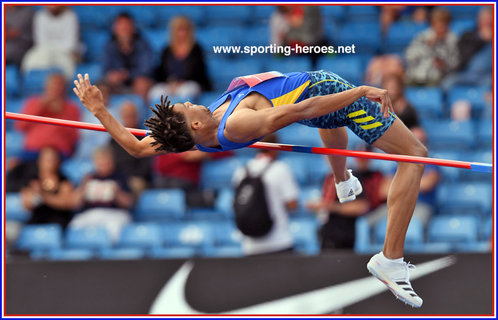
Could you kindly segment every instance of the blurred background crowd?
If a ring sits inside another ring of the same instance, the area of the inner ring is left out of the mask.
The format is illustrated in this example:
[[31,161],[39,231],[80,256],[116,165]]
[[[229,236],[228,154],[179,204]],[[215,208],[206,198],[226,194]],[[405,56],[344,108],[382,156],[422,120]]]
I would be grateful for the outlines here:
[[[151,114],[149,109],[164,93],[174,102],[187,100],[208,106],[226,89],[233,77],[273,70],[288,72],[327,69],[352,82],[387,88],[398,116],[429,148],[431,157],[492,163],[493,12],[490,6],[242,6],[142,6],[137,5],[21,6],[5,5],[5,111],[98,123],[70,91],[76,73],[87,73],[102,91],[109,111],[127,127],[143,128],[143,121]],[[221,154],[208,154],[196,151],[138,160],[128,155],[105,133],[7,120],[5,129],[6,159],[6,211],[8,254],[27,254],[34,259],[113,259],[241,256],[287,250],[300,254],[317,254],[323,250],[342,249],[365,253],[380,251],[386,227],[386,196],[397,164],[391,162],[347,159],[363,186],[363,196],[352,202],[340,205],[336,199],[332,174],[325,159],[318,155],[280,154],[243,149]],[[407,236],[406,252],[477,252],[490,250],[492,227],[492,175],[445,167],[427,166],[421,185],[421,194]],[[240,235],[233,221],[234,173],[246,164],[257,166],[257,162],[278,162],[274,197],[269,200],[280,205],[273,234],[257,241]],[[213,54],[212,45],[355,45],[357,53],[345,55],[271,55]],[[279,131],[272,141],[309,146],[321,146],[318,130],[294,124]],[[363,144],[356,136],[350,134],[349,149],[376,151]]]

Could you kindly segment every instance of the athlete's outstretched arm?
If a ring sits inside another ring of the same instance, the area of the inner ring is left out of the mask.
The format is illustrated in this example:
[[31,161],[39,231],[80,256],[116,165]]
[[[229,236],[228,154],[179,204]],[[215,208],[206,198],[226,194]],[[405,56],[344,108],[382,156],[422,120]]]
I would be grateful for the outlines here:
[[73,90],[83,104],[102,124],[114,139],[131,155],[135,157],[144,157],[154,155],[164,154],[164,152],[157,152],[151,144],[154,140],[152,137],[146,137],[140,141],[134,136],[120,123],[110,114],[104,104],[102,93],[95,85],[91,85],[88,74],[83,78],[81,74],[78,74],[78,80],[74,81],[75,87]]
[[381,104],[381,111],[387,118],[389,111],[393,111],[392,103],[388,95],[387,90],[366,86],[361,86],[343,92],[322,96],[313,97],[302,101],[296,104],[278,106],[257,111],[246,109],[233,114],[227,123],[227,128],[232,141],[237,142],[259,138],[289,125],[297,121],[318,117],[341,109],[351,104],[359,98],[364,97]]

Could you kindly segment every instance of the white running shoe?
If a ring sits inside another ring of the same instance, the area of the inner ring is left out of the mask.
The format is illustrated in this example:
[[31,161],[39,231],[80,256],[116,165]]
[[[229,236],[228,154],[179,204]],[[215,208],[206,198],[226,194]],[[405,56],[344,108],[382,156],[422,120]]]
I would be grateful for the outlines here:
[[363,190],[361,184],[357,178],[352,174],[352,170],[349,169],[350,177],[348,180],[340,182],[335,184],[336,188],[337,195],[340,203],[343,203],[355,200],[357,195],[361,194],[362,190]]
[[367,268],[371,274],[385,284],[396,297],[410,306],[418,308],[422,305],[423,301],[414,291],[409,280],[409,269],[413,269],[416,267],[409,263],[404,262],[400,263],[394,262],[384,262],[379,253],[373,256],[367,264]]

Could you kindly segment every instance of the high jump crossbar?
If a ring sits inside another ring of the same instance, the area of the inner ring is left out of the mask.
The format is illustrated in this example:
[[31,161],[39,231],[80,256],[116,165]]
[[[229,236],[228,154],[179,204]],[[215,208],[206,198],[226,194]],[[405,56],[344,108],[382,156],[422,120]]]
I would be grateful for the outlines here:
[[[281,144],[258,142],[248,147],[251,148],[273,150],[290,152],[309,153],[313,154],[330,155],[373,159],[403,162],[418,163],[467,169],[478,172],[482,172],[493,173],[493,164],[442,159],[392,154],[386,154],[373,152],[357,151],[338,149]],[[63,126],[82,129],[107,132],[106,128],[101,125],[69,120],[30,115],[10,112],[5,112],[5,118],[8,119],[33,122],[47,124]],[[147,136],[149,131],[141,129],[127,128],[129,132],[136,136]]]

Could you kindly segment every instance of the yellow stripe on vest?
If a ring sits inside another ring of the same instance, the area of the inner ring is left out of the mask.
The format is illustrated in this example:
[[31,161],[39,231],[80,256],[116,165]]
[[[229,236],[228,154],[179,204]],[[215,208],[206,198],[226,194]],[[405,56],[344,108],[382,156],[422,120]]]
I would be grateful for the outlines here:
[[278,106],[286,104],[293,104],[299,97],[308,86],[310,82],[309,80],[297,88],[279,97],[275,98],[271,100],[274,106]]
[[367,125],[365,125],[359,126],[363,129],[366,130],[374,128],[381,126],[382,126],[382,123],[380,122],[375,122],[375,123]]
[[354,112],[348,114],[347,116],[350,118],[352,118],[362,115],[366,113],[366,111],[362,110]]
[[375,118],[371,116],[366,116],[368,117],[365,117],[357,119],[353,119],[354,122],[359,123],[364,123],[375,119]]

